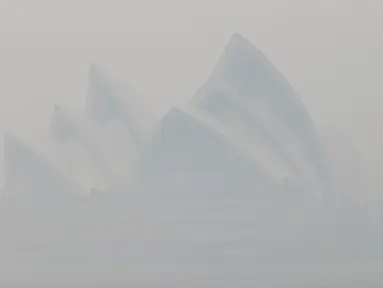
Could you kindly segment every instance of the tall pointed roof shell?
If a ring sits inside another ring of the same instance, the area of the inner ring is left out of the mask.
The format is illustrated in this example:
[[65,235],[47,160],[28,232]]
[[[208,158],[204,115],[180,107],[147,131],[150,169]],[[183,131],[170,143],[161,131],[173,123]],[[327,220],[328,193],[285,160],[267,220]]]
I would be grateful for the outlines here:
[[309,181],[312,187],[319,185],[310,162],[304,154],[302,154],[301,144],[290,132],[283,121],[275,117],[274,113],[265,102],[260,99],[255,99],[251,101],[238,93],[238,91],[229,86],[216,77],[212,76],[201,88],[189,104],[192,107],[208,114],[230,130],[235,131],[238,137],[250,142],[252,146],[261,151],[275,169],[279,166],[284,166],[285,174],[290,178],[292,174],[302,182]]
[[[148,158],[144,159],[143,166],[145,170],[144,174],[149,175],[155,175],[158,173],[165,173],[169,169],[174,173],[187,173],[183,176],[190,177],[198,177],[197,174],[207,178],[205,180],[210,182],[210,185],[215,185],[219,186],[223,179],[218,181],[218,175],[224,175],[233,180],[228,180],[231,184],[236,183],[238,191],[241,191],[241,186],[245,191],[257,188],[263,190],[262,186],[267,190],[278,182],[278,175],[266,167],[262,161],[257,161],[258,154],[246,147],[246,143],[237,141],[236,137],[230,137],[230,132],[212,119],[208,119],[206,115],[202,115],[194,111],[177,107],[170,110],[160,122],[151,148],[147,154]],[[203,181],[198,180],[194,184],[204,186]],[[228,186],[224,189],[233,192],[233,187]],[[246,185],[246,181],[251,181],[253,185]],[[189,189],[186,184],[182,189]],[[247,180],[240,182],[242,178]],[[207,186],[203,188],[209,190]],[[218,190],[210,192],[218,192]]]
[[[113,121],[106,125],[99,125],[90,119],[88,115],[69,110],[56,105],[56,107],[51,127],[51,135],[58,135],[53,139],[59,140],[56,145],[56,150],[66,167],[66,173],[72,175],[71,179],[85,189],[82,193],[88,193],[92,189],[98,189],[107,190],[116,185],[122,185],[132,182],[138,165],[139,151],[134,140],[132,135],[126,131],[124,124],[119,121]],[[79,168],[82,172],[77,171]]]
[[146,144],[150,137],[155,121],[149,107],[143,100],[139,93],[130,87],[123,86],[115,81],[114,82],[100,66],[92,64],[89,70],[89,85],[87,97],[87,112],[91,119],[96,123],[103,126],[113,122],[120,122],[125,126],[127,133],[131,134],[136,144],[140,148]]
[[88,116],[56,105],[52,119],[50,131],[50,135],[56,142],[56,153],[65,164],[66,173],[69,173],[71,179],[86,190],[81,192],[87,194],[93,188],[102,189],[106,189],[109,181],[109,168],[103,156],[103,151],[100,151],[98,140],[102,140],[99,136],[101,129],[90,120]]
[[[33,190],[46,196],[72,192],[72,188],[65,178],[61,176],[59,172],[54,165],[16,137],[8,133],[7,132],[4,136],[5,191],[8,193],[24,193]],[[31,195],[31,197],[38,197],[38,195]]]
[[302,144],[304,150],[308,158],[315,168],[318,175],[321,179],[322,187],[325,194],[323,197],[329,202],[334,201],[334,188],[330,165],[315,126],[306,109],[303,103],[299,98],[294,90],[284,77],[267,58],[264,54],[240,34],[236,33],[231,39],[212,74],[234,89],[238,91],[241,96],[251,100],[257,98],[263,98],[274,112],[275,116],[279,118],[286,123],[292,133]]
[[284,77],[267,58],[264,54],[245,38],[239,34],[234,34],[226,48],[213,74],[232,87],[245,97],[251,99],[257,97],[262,97],[272,105],[277,115],[285,119],[292,127],[295,132],[303,138],[311,137],[315,131],[315,127],[306,109],[294,90]]

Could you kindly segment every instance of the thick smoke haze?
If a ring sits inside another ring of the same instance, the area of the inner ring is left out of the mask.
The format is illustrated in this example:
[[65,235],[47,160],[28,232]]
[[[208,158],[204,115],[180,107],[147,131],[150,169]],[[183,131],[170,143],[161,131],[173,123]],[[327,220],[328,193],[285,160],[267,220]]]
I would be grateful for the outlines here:
[[382,1],[364,0],[285,1],[207,0],[144,0],[130,1],[108,0],[0,0],[0,130],[2,134],[0,164],[0,283],[4,285],[68,285],[72,287],[120,284],[142,287],[343,287],[380,287],[383,283],[380,268],[383,263],[383,195],[383,135],[380,130],[383,89],[381,85],[383,6]]

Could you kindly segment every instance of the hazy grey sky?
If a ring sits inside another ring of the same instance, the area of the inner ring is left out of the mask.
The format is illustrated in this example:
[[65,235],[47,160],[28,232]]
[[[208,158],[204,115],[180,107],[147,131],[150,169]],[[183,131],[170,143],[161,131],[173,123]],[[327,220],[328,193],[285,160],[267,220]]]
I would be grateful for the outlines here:
[[383,88],[381,84],[383,44],[381,34],[383,23],[383,2],[378,0],[269,0],[265,1],[247,0],[17,0],[0,0],[0,111],[1,129],[15,130],[26,138],[36,140],[46,128],[46,123],[55,102],[72,107],[84,106],[86,86],[86,74],[90,62],[96,60],[113,69],[117,76],[128,80],[149,98],[152,105],[161,112],[171,103],[189,98],[207,78],[232,33],[236,31],[241,33],[259,47],[285,75],[300,94],[317,123],[335,124],[350,130],[356,135],[368,135],[370,143],[383,143],[383,138],[377,129],[380,124]]

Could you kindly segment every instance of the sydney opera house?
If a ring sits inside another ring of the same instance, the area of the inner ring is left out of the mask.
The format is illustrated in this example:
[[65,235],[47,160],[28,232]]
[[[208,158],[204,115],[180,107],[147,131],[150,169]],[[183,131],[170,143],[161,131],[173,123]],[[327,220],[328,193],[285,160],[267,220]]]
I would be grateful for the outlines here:
[[4,187],[0,206],[0,282],[6,284],[126,284],[132,287],[253,287],[257,283],[269,284],[300,283],[305,279],[331,279],[334,266],[368,257],[380,249],[377,233],[370,227],[366,213],[353,201],[346,197],[322,138],[300,98],[284,77],[257,48],[239,34],[235,34],[226,47],[211,76],[186,104],[171,109],[159,120],[141,102],[138,92],[120,89],[98,65],[90,66],[88,92],[85,98],[87,110],[80,113],[55,105],[47,132],[48,146],[41,154],[13,135],[4,135]]

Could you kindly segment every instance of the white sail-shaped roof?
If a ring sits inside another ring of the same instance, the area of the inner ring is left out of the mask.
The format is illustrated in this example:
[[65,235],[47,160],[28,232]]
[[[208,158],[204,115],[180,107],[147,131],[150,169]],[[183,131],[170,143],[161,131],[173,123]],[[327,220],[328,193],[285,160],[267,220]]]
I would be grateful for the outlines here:
[[259,98],[251,101],[243,96],[239,92],[213,76],[209,79],[197,93],[190,103],[190,106],[214,118],[227,128],[236,134],[234,137],[241,139],[250,143],[252,150],[259,151],[259,155],[258,160],[266,163],[265,165],[271,165],[270,170],[278,174],[280,179],[293,179],[308,187],[318,190],[320,186],[319,180],[316,175],[316,171],[302,148],[302,144],[279,117],[275,117],[274,112],[270,107],[267,102]]
[[[167,176],[185,178],[185,182],[179,187],[181,192],[185,190],[192,192],[204,193],[211,194],[215,194],[219,197],[225,198],[229,194],[235,197],[235,193],[250,193],[250,191],[264,191],[276,189],[277,182],[273,175],[258,162],[250,149],[244,148],[247,144],[243,142],[239,142],[229,134],[227,130],[215,121],[195,112],[173,107],[161,121],[156,132],[152,145],[147,154],[143,164],[143,177],[150,176],[144,180],[149,181],[149,185],[156,182],[149,179],[166,179]],[[175,178],[170,181],[176,184]],[[186,198],[189,194],[183,194]]]
[[315,127],[308,113],[303,104],[293,89],[283,76],[271,63],[266,56],[247,40],[239,34],[235,34],[231,39],[213,73],[214,77],[219,79],[248,101],[253,102],[255,108],[260,102],[265,104],[273,114],[273,118],[277,121],[284,124],[289,133],[300,143],[301,148],[307,159],[307,163],[311,163],[321,184],[321,188],[326,198],[335,196],[330,196],[333,192],[333,182],[331,170],[319,136]]
[[59,197],[58,195],[66,194],[73,191],[71,184],[62,176],[57,168],[47,159],[40,155],[33,149],[28,146],[16,137],[7,133],[4,137],[4,151],[5,183],[5,188],[6,194],[22,194],[27,193],[29,198],[38,198],[42,195],[41,197]]
[[[66,155],[67,168],[74,176],[84,174],[80,171],[88,171],[88,177],[87,191],[93,189],[102,190],[106,190],[116,186],[121,186],[129,185],[135,180],[139,157],[139,151],[134,142],[133,136],[126,131],[124,124],[118,121],[114,121],[105,125],[99,125],[89,118],[87,114],[83,114],[61,108],[60,114],[52,117],[57,120],[52,121],[51,134],[57,141],[57,150],[59,154]],[[57,135],[67,134],[65,142],[62,137],[57,139]],[[61,130],[71,130],[71,138],[69,142],[68,133]],[[76,167],[81,170],[77,172]],[[81,176],[79,181],[85,177]]]
[[57,158],[59,158],[59,165],[63,168],[64,172],[76,185],[81,191],[81,193],[88,194],[94,188],[105,190],[109,186],[109,171],[104,159],[92,139],[98,129],[85,117],[80,114],[61,107],[56,105],[52,118],[50,130],[51,141],[54,141],[54,150]]
[[150,107],[145,104],[139,94],[130,87],[123,87],[111,80],[99,66],[94,64],[90,66],[89,75],[89,84],[87,98],[87,106],[88,114],[92,120],[100,125],[105,126],[111,123],[116,122],[123,124],[126,130],[131,136],[138,148],[147,143],[154,125],[154,116],[150,111]]

